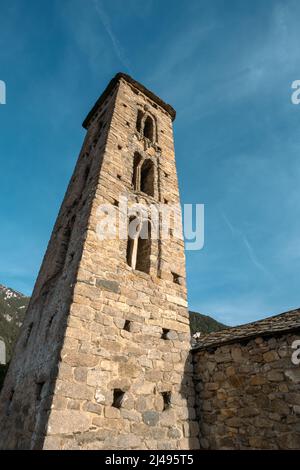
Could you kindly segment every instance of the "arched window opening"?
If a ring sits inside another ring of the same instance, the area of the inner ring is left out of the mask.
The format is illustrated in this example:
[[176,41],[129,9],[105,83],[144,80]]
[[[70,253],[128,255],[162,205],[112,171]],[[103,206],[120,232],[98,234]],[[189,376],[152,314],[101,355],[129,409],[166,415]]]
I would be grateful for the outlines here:
[[150,271],[150,266],[151,244],[151,225],[149,221],[145,221],[142,226],[137,242],[136,266],[136,270],[147,273],[151,272]]
[[136,264],[137,242],[138,240],[140,225],[139,218],[135,217],[130,217],[128,227],[128,232],[127,253],[127,264],[135,270]]
[[140,190],[150,196],[154,196],[154,164],[150,159],[146,159],[143,163],[142,168],[141,166],[140,186]]
[[144,137],[148,138],[151,142],[154,142],[154,126],[153,119],[149,116],[147,116],[144,126],[144,133],[143,131]]
[[151,225],[148,220],[143,222],[143,223],[137,218],[132,217],[129,221],[128,239],[127,246],[127,264],[134,269],[147,273],[151,272],[150,271],[151,240]]
[[142,158],[139,153],[136,152],[134,155],[133,169],[132,184],[134,190],[139,191],[140,189],[140,163]]
[[143,115],[143,112],[140,110],[138,110],[136,125],[136,128],[138,132],[141,132],[141,126],[142,128],[141,124]]

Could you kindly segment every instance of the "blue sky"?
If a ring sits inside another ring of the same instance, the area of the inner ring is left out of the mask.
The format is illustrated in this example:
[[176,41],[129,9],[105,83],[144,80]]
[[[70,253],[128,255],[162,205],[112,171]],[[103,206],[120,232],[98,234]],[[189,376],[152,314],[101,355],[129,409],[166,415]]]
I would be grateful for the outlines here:
[[208,0],[171,1],[167,0],[54,0],[50,2],[43,0],[0,0],[0,78],[7,84],[7,105],[0,105],[0,282],[30,295],[62,199],[77,158],[84,135],[81,122],[112,76],[119,71],[127,72],[176,107],[175,136],[176,154],[182,203],[205,203],[205,246],[200,252],[187,251],[187,270],[190,308],[210,315],[230,325],[244,323],[300,306],[300,107],[291,103],[291,83],[300,78],[299,24],[300,4],[297,0],[266,0],[262,1]]

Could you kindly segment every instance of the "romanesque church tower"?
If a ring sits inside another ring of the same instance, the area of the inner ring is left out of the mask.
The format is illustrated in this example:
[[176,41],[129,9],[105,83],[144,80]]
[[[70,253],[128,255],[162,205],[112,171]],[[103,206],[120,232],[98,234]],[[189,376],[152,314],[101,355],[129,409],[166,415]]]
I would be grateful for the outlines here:
[[0,448],[5,449],[189,449],[198,447],[191,365],[189,358],[190,339],[185,280],[185,261],[183,240],[174,236],[174,230],[170,229],[168,238],[162,237],[160,226],[157,237],[143,237],[141,233],[146,224],[149,233],[153,230],[151,218],[139,224],[136,237],[102,239],[98,234],[99,208],[104,204],[112,206],[117,214],[124,210],[120,203],[120,196],[148,207],[161,203],[168,205],[179,203],[179,197],[174,154],[172,123],[176,111],[142,85],[120,72],[111,81],[83,123],[87,133],[76,166],[55,224],[2,392],[0,403]]

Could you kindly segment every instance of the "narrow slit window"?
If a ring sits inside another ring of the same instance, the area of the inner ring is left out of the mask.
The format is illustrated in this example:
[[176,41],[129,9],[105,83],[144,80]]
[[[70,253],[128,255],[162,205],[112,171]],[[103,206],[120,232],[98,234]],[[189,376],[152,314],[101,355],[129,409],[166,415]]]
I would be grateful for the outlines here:
[[44,381],[40,382],[37,382],[36,385],[36,399],[38,402],[41,401],[42,397],[42,395],[45,383]]
[[144,136],[152,142],[154,142],[154,126],[153,119],[149,116],[147,116],[144,126],[144,133],[143,131]]
[[46,330],[46,334],[45,335],[47,339],[50,332],[54,319],[56,315],[56,311],[54,314],[52,314],[47,324]]
[[140,190],[146,194],[153,197],[154,195],[154,174],[155,176],[154,168],[154,164],[151,159],[146,159],[143,163],[140,172],[141,173],[140,178]]
[[32,331],[34,323],[32,322],[31,322],[28,327],[26,331],[26,334],[24,342],[24,347],[26,347],[29,341]]
[[133,168],[132,185],[135,191],[140,191],[140,165],[142,158],[140,154],[136,152],[134,155],[133,164]]
[[9,395],[6,408],[6,415],[9,416],[10,414],[13,402],[13,399],[15,391],[16,390],[12,389],[9,394]]
[[138,110],[136,125],[136,128],[138,132],[141,132],[141,120],[142,122],[143,112],[140,110]]
[[139,271],[144,272],[150,274],[150,267],[151,245],[151,225],[149,221],[145,221],[142,225],[137,242],[136,261],[136,265],[135,269]]
[[162,396],[164,405],[163,410],[164,411],[170,408],[171,406],[171,392],[169,391],[164,391],[166,392],[162,392]]
[[90,171],[90,165],[87,165],[84,172],[84,181],[85,183],[88,179]]

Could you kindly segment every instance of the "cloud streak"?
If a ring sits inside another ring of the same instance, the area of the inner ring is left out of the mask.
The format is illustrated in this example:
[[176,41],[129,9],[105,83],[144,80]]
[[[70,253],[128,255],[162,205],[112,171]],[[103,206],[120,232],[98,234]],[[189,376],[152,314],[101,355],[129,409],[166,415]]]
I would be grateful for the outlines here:
[[127,57],[118,39],[113,31],[109,17],[103,8],[103,6],[100,0],[93,0],[94,5],[97,13],[110,39],[115,53],[122,64],[128,71],[132,74],[131,66]]
[[231,232],[234,237],[240,238],[243,244],[246,249],[246,251],[250,260],[256,268],[265,274],[269,276],[271,276],[269,272],[265,267],[258,259],[254,249],[253,248],[246,235],[240,230],[234,227],[226,214],[222,211],[221,213],[224,220]]

